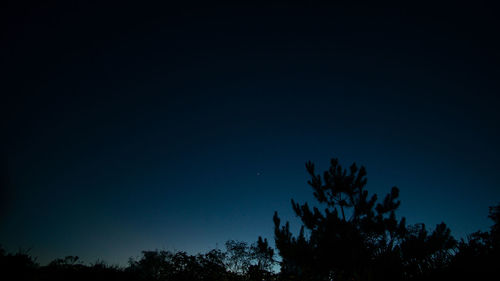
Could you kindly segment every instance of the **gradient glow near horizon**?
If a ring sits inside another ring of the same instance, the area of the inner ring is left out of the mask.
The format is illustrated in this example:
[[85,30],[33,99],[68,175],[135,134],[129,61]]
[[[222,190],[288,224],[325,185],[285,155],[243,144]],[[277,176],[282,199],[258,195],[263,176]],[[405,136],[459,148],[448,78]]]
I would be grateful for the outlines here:
[[345,168],[354,162],[367,168],[368,191],[382,197],[394,186],[400,187],[401,205],[398,215],[406,217],[409,223],[423,222],[430,228],[444,220],[457,238],[489,227],[488,207],[499,203],[499,126],[498,39],[488,37],[499,19],[479,8],[468,11],[479,19],[472,25],[460,21],[459,13],[449,13],[442,22],[439,8],[429,13],[429,23],[407,7],[373,13],[371,8],[271,6],[264,9],[254,6],[167,8],[108,7],[95,11],[91,6],[40,7],[13,10],[1,58],[7,64],[5,125],[2,155],[2,204],[0,244],[8,250],[27,249],[42,263],[68,255],[79,255],[86,263],[100,259],[113,264],[125,265],[129,257],[137,257],[142,250],[159,249],[203,252],[213,248],[224,249],[224,242],[231,239],[255,242],[260,235],[273,242],[273,212],[278,211],[283,222],[289,220],[294,231],[300,226],[291,209],[290,200],[314,202],[304,164],[308,160],[315,162],[319,173],[328,168],[330,158],[337,157]]

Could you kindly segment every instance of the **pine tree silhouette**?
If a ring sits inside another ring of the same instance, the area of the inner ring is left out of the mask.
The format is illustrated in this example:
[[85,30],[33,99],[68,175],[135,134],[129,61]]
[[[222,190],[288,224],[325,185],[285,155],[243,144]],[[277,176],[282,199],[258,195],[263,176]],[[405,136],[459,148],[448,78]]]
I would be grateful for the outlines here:
[[[292,199],[293,210],[300,219],[303,225],[298,236],[294,237],[290,231],[288,222],[281,226],[278,214],[274,213],[275,235],[276,246],[282,258],[282,277],[291,280],[398,280],[414,278],[438,267],[449,259],[450,249],[454,247],[455,241],[444,223],[437,226],[435,231],[429,236],[423,224],[407,229],[404,218],[397,220],[395,212],[400,205],[398,188],[394,186],[381,203],[377,203],[377,194],[370,196],[365,187],[367,183],[365,168],[352,164],[348,170],[343,168],[336,159],[332,159],[330,168],[321,175],[316,174],[314,163],[306,162],[306,168],[311,177],[308,183],[312,188],[314,196],[321,205],[326,206],[323,211],[305,204],[299,204]],[[419,269],[409,274],[407,270],[416,265]],[[424,263],[428,263],[425,268],[420,268]]]

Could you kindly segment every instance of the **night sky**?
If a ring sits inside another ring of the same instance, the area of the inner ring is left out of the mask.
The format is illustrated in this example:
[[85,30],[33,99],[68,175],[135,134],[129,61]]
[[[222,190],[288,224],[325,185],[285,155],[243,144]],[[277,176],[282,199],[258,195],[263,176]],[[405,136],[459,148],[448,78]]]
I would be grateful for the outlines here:
[[8,250],[28,249],[42,264],[60,256],[77,255],[87,263],[101,259],[109,263],[125,265],[128,259],[150,249],[181,250],[196,253],[223,246],[227,239],[254,242],[260,234],[274,242],[272,217],[275,210],[296,229],[300,226],[291,209],[290,200],[314,202],[304,163],[311,159],[321,171],[329,167],[329,159],[336,156],[345,167],[354,161],[367,167],[368,190],[383,197],[393,185],[400,187],[402,203],[398,213],[412,223],[423,222],[431,228],[443,220],[458,238],[475,231],[489,229],[488,207],[500,202],[500,129],[500,50],[498,9],[474,0],[474,6],[426,5],[414,0],[404,6],[287,4],[245,5],[187,4],[183,6],[121,4],[116,6],[99,3],[1,4],[1,153],[0,244]]

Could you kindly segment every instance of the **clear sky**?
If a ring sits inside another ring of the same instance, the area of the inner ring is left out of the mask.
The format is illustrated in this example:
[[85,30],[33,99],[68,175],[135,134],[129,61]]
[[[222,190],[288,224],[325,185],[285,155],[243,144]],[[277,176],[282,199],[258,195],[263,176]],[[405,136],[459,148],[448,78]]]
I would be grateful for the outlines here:
[[145,249],[185,250],[193,254],[217,247],[229,239],[253,242],[261,235],[273,241],[272,215],[276,209],[283,220],[291,220],[294,230],[299,226],[291,210],[290,200],[314,202],[303,163],[312,159],[322,171],[328,167],[330,157],[337,157],[346,167],[355,161],[368,169],[368,190],[382,196],[394,185],[400,187],[402,203],[398,213],[411,223],[424,222],[431,228],[443,220],[457,237],[489,227],[488,207],[500,202],[499,167],[500,120],[498,10],[478,2],[475,6],[425,6],[417,2],[403,6],[329,6],[278,4],[258,5],[188,5],[184,7],[123,4],[113,5],[54,2],[34,5],[8,4],[2,12],[1,62],[2,80],[2,101],[0,245],[12,251],[29,248],[41,263],[67,255],[77,255],[89,263],[99,259],[122,265]]

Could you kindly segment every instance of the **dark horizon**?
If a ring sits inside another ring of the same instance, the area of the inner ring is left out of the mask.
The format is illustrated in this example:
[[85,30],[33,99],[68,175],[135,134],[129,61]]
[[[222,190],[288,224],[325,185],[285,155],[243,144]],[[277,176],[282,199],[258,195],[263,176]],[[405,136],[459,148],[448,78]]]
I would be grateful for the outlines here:
[[322,171],[328,167],[330,157],[338,157],[345,167],[354,162],[367,167],[368,191],[383,196],[395,185],[400,189],[401,205],[397,214],[406,217],[409,224],[422,222],[432,228],[444,220],[456,238],[491,227],[487,208],[500,202],[499,174],[500,131],[498,9],[481,2],[466,6],[456,3],[449,5],[401,4],[393,6],[335,4],[203,5],[181,6],[159,5],[59,3],[20,4],[11,2],[2,12],[2,119],[0,245],[11,251],[28,247],[42,264],[67,255],[79,255],[86,263],[99,259],[122,265],[145,249],[183,250],[194,254],[221,246],[229,239],[254,242],[260,234],[273,243],[273,212],[278,211],[297,233],[299,222],[290,206],[290,198],[300,202],[314,202],[304,164],[311,159]]

